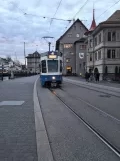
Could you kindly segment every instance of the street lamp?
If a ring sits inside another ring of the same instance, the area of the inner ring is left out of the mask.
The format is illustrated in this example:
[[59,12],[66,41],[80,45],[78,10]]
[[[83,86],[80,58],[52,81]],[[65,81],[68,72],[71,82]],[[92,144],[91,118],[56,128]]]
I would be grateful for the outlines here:
[[2,62],[2,64],[2,82],[3,80],[3,74],[4,66]]

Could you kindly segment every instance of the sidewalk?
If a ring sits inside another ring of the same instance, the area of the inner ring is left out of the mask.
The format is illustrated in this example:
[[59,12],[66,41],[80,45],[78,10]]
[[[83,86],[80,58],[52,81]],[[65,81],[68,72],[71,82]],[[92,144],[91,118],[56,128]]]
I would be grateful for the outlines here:
[[0,161],[37,161],[37,157],[36,138],[35,125],[34,114],[33,93],[34,82],[36,79],[36,77],[31,77],[26,78],[23,78],[7,81],[2,82],[4,83],[0,83]]
[[[107,86],[112,87],[120,88],[120,83],[112,82],[110,82],[102,80],[103,81],[101,81],[97,83],[94,81],[87,82],[93,84],[94,84]],[[74,77],[71,76],[67,77],[63,77],[65,78],[73,80],[79,80],[79,81],[87,83],[85,82],[87,81],[83,78],[79,77]]]
[[111,95],[118,97],[120,97],[120,88],[118,84],[116,87],[113,87],[113,86],[100,83],[95,83],[87,82],[83,80],[72,78],[68,77],[70,78],[66,77],[65,77],[62,79],[66,82],[79,86],[83,88],[88,88],[86,89],[92,90],[106,94]]

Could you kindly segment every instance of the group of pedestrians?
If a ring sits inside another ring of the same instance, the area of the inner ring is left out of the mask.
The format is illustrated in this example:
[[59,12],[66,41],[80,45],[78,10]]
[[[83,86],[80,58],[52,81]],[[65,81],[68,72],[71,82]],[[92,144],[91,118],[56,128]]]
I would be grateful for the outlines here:
[[85,78],[87,82],[95,80],[97,82],[99,82],[100,73],[99,72],[92,74],[94,73],[90,73],[86,72],[85,74]]

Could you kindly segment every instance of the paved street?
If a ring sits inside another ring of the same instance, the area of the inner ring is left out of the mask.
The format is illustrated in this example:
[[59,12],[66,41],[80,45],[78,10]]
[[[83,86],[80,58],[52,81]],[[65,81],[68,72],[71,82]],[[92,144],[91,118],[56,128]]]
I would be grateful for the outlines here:
[[[34,114],[33,101],[33,92],[34,82],[36,79],[36,77],[29,77],[27,78],[21,78],[13,80],[6,81],[4,82],[0,82],[0,103],[3,101],[14,101],[12,102],[8,102],[8,105],[0,105],[0,161],[37,161],[36,143],[35,128]],[[21,105],[16,105],[15,101],[23,101],[25,102]],[[10,105],[12,103],[15,105]]]
[[[38,94],[41,104],[42,111],[45,122],[47,129],[51,147],[53,154],[55,160],[60,161],[73,161],[71,160],[79,161],[94,160],[99,161],[106,160],[114,160],[116,161],[120,158],[104,143],[87,127],[70,111],[66,105],[70,107],[80,116],[93,127],[117,149],[120,150],[120,144],[119,140],[120,132],[120,114],[119,109],[120,103],[119,98],[113,97],[106,98],[98,96],[102,93],[96,94],[96,91],[87,90],[84,88],[77,87],[65,81],[63,85],[62,84],[62,89],[53,89],[53,94],[48,89],[40,87],[40,83],[38,81]],[[82,99],[91,103],[92,104],[97,105],[98,110],[94,108],[82,101],[77,98],[83,96]],[[65,103],[65,106],[55,95],[57,94]],[[110,100],[110,103],[107,101]]]
[[63,84],[60,88],[54,88],[50,90],[46,88],[42,88],[40,85],[39,76],[31,76],[33,77],[22,78],[0,82],[0,161],[70,161],[118,161],[120,158],[120,138],[119,140],[120,132],[120,102],[119,95],[117,96],[112,95],[111,92],[119,94],[119,89],[114,88],[109,91],[105,94],[105,85],[100,86],[100,91],[95,91],[93,86],[93,90],[89,88],[90,84],[86,89],[84,84],[79,86],[80,82],[75,83],[77,82],[72,79],[72,84],[69,79],[71,78],[65,78]]

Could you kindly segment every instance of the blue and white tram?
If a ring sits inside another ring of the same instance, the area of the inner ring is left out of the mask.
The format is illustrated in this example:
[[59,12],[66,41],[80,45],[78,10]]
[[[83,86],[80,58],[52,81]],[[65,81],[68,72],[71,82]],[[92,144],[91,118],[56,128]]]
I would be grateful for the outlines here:
[[57,86],[61,84],[62,84],[62,55],[61,57],[60,53],[56,52],[51,51],[53,52],[47,52],[42,55],[41,56],[40,65],[41,63],[41,71],[40,76],[41,86],[47,86],[45,85],[52,86]]

